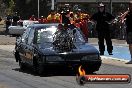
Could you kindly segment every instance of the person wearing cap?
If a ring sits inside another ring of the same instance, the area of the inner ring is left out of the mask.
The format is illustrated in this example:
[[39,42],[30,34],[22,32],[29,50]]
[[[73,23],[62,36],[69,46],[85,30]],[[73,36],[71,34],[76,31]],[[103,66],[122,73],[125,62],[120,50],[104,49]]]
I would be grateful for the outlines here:
[[61,12],[62,18],[62,23],[65,24],[70,24],[70,12],[71,11],[68,10],[64,11],[62,14]]
[[126,27],[126,39],[128,46],[129,44],[129,49],[131,57],[131,60],[125,64],[132,64],[132,23],[131,25],[132,21],[132,2],[131,0],[129,4],[129,8],[121,17],[122,22],[125,18],[127,20],[125,21]]
[[9,13],[6,17],[6,18],[5,22],[6,26],[5,34],[7,35],[9,31],[8,27],[12,24],[12,17]]
[[13,17],[13,21],[12,25],[15,26],[17,25],[17,23],[20,19],[17,12],[16,11]]
[[110,34],[109,23],[108,22],[112,21],[114,18],[114,16],[111,16],[113,15],[105,11],[105,5],[102,3],[101,2],[98,6],[98,12],[91,16],[93,17],[89,18],[96,23],[96,29],[98,33],[98,41],[99,47],[100,55],[104,55],[105,48],[104,41],[105,38],[107,46],[107,50],[109,54],[109,55],[113,55],[112,52],[113,48]]

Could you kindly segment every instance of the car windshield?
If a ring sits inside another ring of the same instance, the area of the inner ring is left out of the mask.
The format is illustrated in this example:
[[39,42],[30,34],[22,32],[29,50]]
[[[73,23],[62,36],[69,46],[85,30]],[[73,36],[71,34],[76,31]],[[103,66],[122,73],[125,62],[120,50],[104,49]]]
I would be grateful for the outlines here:
[[[42,28],[38,29],[37,34],[37,44],[41,44],[40,45],[45,47],[49,47],[53,46],[53,43],[55,39],[55,37],[57,34],[58,32],[60,34],[56,26],[49,26]],[[81,44],[85,42],[84,38],[80,30],[81,29],[75,28],[73,29],[71,29],[67,30],[67,35],[69,35],[72,39],[74,44]]]
[[57,29],[55,26],[49,26],[51,27],[47,27],[39,29],[37,35],[37,43],[40,43],[38,44],[43,43],[49,43],[53,42],[53,36]]

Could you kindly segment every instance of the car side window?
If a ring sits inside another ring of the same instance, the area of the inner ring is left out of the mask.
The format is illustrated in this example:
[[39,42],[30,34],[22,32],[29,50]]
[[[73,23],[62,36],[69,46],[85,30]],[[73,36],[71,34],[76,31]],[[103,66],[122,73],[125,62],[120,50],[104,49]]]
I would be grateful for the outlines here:
[[24,33],[22,36],[22,43],[27,43],[28,35],[30,31],[31,28],[28,28]]
[[34,35],[35,30],[30,30],[28,38],[28,40],[27,44],[31,45],[29,44],[33,43]]

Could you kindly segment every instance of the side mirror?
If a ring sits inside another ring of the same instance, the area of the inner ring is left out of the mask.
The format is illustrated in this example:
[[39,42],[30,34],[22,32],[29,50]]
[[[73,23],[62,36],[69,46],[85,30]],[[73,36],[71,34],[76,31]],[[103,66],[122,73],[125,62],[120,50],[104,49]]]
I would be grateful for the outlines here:
[[16,37],[16,44],[18,44],[22,42],[22,37],[20,36],[21,37]]

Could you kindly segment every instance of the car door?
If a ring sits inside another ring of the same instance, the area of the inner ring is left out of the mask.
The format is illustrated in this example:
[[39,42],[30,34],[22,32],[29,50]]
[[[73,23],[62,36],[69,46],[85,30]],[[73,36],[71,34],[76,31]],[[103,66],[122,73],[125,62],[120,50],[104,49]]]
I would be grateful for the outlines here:
[[27,44],[28,40],[28,36],[31,28],[30,28],[26,29],[26,30],[22,36],[21,39],[21,41],[19,45],[19,49],[20,59],[21,57],[22,62],[26,62],[25,51]]
[[32,65],[33,63],[33,58],[34,50],[33,45],[34,35],[35,29],[31,29],[33,30],[30,30],[27,40],[27,43],[25,47],[25,58],[27,63]]

